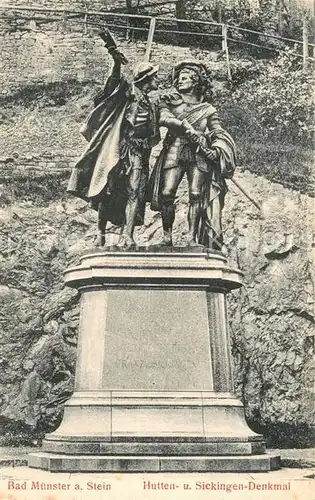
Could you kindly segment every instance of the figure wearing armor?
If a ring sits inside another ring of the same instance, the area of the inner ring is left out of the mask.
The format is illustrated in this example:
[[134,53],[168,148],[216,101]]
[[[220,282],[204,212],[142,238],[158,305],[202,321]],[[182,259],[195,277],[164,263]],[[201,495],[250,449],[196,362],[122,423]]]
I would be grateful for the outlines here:
[[235,168],[235,146],[232,138],[221,126],[216,109],[206,100],[207,88],[209,81],[206,68],[203,64],[192,62],[183,62],[176,66],[174,72],[174,84],[177,92],[162,96],[160,104],[160,125],[166,127],[168,131],[164,141],[163,148],[154,168],[151,178],[152,209],[161,211],[164,235],[162,244],[166,246],[172,246],[172,230],[175,217],[174,201],[178,187],[186,173],[189,189],[188,229],[187,242],[188,246],[205,246],[209,248],[222,249],[222,243],[221,212],[223,205],[226,188],[225,178],[232,176]]

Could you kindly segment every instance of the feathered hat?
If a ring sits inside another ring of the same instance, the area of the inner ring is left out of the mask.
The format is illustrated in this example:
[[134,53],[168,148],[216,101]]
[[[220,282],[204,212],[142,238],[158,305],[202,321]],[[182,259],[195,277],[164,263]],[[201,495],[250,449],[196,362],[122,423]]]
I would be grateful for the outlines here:
[[198,62],[189,60],[183,60],[174,66],[172,74],[172,78],[173,82],[176,80],[180,72],[184,69],[189,69],[194,71],[202,80],[207,79],[208,76],[209,78],[209,73],[206,67],[203,63]]

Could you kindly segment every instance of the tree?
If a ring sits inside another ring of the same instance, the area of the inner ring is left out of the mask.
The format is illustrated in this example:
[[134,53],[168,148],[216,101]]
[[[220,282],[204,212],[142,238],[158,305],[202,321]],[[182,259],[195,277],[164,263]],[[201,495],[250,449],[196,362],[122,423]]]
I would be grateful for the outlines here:
[[127,12],[131,14],[136,13],[140,3],[140,0],[134,0],[136,1],[130,0],[126,0],[126,6]]
[[[187,17],[186,4],[186,0],[178,0],[175,2],[175,6],[176,18],[179,19],[186,19]],[[178,21],[177,24],[179,30],[182,31],[188,31],[189,29],[189,24],[187,23]]]

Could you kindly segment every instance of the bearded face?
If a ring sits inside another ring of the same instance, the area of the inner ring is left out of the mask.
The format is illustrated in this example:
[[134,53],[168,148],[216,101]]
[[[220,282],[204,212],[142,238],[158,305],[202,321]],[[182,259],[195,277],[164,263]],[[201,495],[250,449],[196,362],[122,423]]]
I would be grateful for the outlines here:
[[176,87],[179,92],[184,93],[191,92],[194,88],[198,86],[199,82],[199,77],[195,71],[191,69],[185,68],[180,71],[177,81]]

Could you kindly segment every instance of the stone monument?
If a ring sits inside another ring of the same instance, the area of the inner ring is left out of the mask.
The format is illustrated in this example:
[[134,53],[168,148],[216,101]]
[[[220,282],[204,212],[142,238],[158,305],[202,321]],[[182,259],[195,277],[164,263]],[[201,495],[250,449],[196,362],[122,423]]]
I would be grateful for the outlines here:
[[66,284],[81,291],[81,307],[77,362],[74,394],[66,404],[62,423],[56,431],[47,435],[43,443],[42,451],[29,455],[29,466],[54,471],[137,471],[141,472],[212,471],[267,471],[279,467],[279,458],[266,455],[263,437],[250,430],[245,421],[243,404],[234,397],[226,306],[226,293],[241,286],[242,273],[228,266],[225,257],[215,252],[184,252],[175,248],[158,252],[140,251],[95,251],[82,257],[80,265],[66,270]]
[[[263,438],[248,427],[241,402],[234,396],[227,314],[226,294],[242,286],[242,273],[228,265],[222,249],[221,211],[226,191],[225,178],[233,175],[235,164],[234,140],[221,128],[215,109],[205,99],[205,67],[197,63],[185,63],[174,69],[176,93],[162,99],[160,109],[155,111],[147,95],[156,67],[148,65],[136,70],[133,85],[141,84],[136,92],[129,92],[130,88],[120,77],[108,95],[108,85],[95,109],[99,114],[95,122],[95,113],[89,123],[96,127],[89,146],[72,175],[70,190],[79,196],[89,198],[100,213],[98,248],[82,256],[79,264],[65,271],[65,284],[80,291],[81,304],[77,360],[74,393],[65,405],[63,420],[57,430],[45,436],[41,452],[29,454],[29,466],[52,471],[85,472],[221,472],[268,471],[279,467],[279,457],[267,455]],[[137,247],[133,237],[143,199],[143,183],[148,181],[146,164],[152,141],[157,136],[155,118],[159,115],[161,124],[168,128],[168,135],[150,180],[152,208],[161,210],[164,234],[163,242],[153,248]],[[189,188],[188,241],[185,247],[172,247],[172,228],[175,214],[173,204],[175,193],[184,173],[188,177]],[[104,222],[119,213],[122,226],[120,244],[115,248],[105,247]],[[108,48],[114,55],[115,65],[124,60],[111,39]],[[132,133],[125,133],[125,118],[133,123]],[[126,211],[123,217],[115,204],[118,199]],[[108,126],[109,108],[116,121]],[[109,161],[109,146],[116,159]],[[123,107],[113,114],[113,104]],[[119,102],[112,101],[118,91]]]

